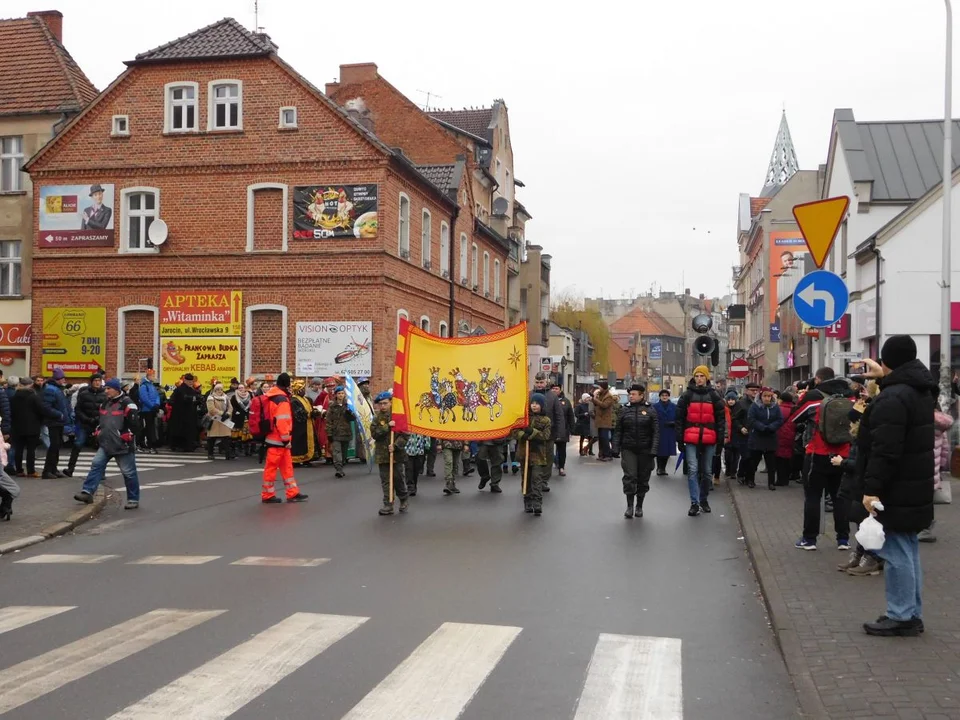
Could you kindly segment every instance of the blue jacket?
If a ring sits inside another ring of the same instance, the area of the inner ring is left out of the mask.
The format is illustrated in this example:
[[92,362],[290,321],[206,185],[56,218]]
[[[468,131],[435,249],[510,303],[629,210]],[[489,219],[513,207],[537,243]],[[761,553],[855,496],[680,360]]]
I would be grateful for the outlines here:
[[677,407],[674,403],[669,401],[665,404],[659,401],[652,405],[657,413],[660,425],[659,434],[659,442],[656,455],[662,457],[670,457],[676,455],[677,438],[675,425],[676,421]]
[[72,424],[71,409],[70,404],[63,389],[58,385],[51,381],[47,381],[44,385],[41,396],[43,402],[48,411],[50,419],[45,423],[49,427],[64,427],[65,425]]
[[159,392],[154,384],[146,380],[140,384],[138,397],[140,414],[157,411],[160,406]]
[[763,452],[773,452],[777,450],[778,442],[777,432],[785,420],[779,406],[775,403],[769,406],[763,405],[759,400],[751,405],[748,412],[747,425],[750,431],[748,442],[748,449]]

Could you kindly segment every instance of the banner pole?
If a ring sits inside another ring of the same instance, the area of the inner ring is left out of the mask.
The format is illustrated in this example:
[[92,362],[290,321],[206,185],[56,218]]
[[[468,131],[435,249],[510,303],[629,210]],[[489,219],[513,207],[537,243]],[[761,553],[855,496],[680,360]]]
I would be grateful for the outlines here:
[[529,466],[530,444],[529,438],[528,440],[527,438],[525,448],[525,455],[522,486],[522,493],[525,497],[528,491],[528,476]]
[[392,506],[394,502],[394,479],[395,449],[394,445],[395,439],[395,434],[393,430],[390,431],[390,451],[389,486],[389,493],[388,491],[389,502]]

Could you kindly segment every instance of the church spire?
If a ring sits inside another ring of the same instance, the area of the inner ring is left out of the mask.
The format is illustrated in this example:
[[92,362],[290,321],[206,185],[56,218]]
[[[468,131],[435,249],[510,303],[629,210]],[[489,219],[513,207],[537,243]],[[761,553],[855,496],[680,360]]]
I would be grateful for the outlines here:
[[799,170],[795,149],[793,144],[784,109],[764,185],[763,194],[767,195],[773,190],[785,184]]

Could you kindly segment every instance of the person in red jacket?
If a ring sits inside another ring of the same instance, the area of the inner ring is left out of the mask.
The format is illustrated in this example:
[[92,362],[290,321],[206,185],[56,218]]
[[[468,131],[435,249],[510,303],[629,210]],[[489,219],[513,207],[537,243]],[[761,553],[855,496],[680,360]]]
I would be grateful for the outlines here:
[[795,409],[795,398],[791,392],[785,391],[780,398],[780,410],[784,420],[777,433],[776,468],[776,486],[785,487],[789,485],[793,464],[793,458],[796,430],[796,424],[791,419]]
[[266,460],[263,477],[261,500],[265,504],[281,503],[283,501],[275,495],[275,482],[278,471],[283,480],[287,502],[304,502],[308,496],[300,492],[294,476],[293,466],[290,447],[293,429],[293,421],[290,395],[291,377],[286,373],[281,373],[277,378],[276,386],[269,389],[263,396],[265,403],[264,416],[269,418],[270,429],[265,438]]
[[[687,460],[688,486],[691,503],[688,515],[692,517],[699,515],[701,511],[709,514],[711,510],[707,498],[712,482],[709,471],[712,467],[712,460],[718,446],[722,448],[726,423],[723,400],[709,382],[709,370],[704,364],[695,368],[693,380],[689,383],[687,391],[680,397],[677,407],[676,425],[678,433],[678,448]],[[701,480],[700,467],[705,469],[705,481]]]

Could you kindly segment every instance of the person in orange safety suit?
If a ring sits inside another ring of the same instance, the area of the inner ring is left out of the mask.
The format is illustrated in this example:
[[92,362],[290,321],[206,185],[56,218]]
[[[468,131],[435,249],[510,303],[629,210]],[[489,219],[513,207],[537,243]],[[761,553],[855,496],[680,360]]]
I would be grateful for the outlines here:
[[309,497],[300,492],[294,476],[293,466],[290,447],[293,425],[292,411],[290,397],[291,377],[286,373],[281,373],[277,378],[276,385],[265,393],[264,415],[268,414],[270,421],[270,430],[265,438],[266,460],[263,477],[261,500],[264,504],[282,503],[282,500],[275,495],[275,483],[278,471],[283,481],[287,502],[303,502]]

